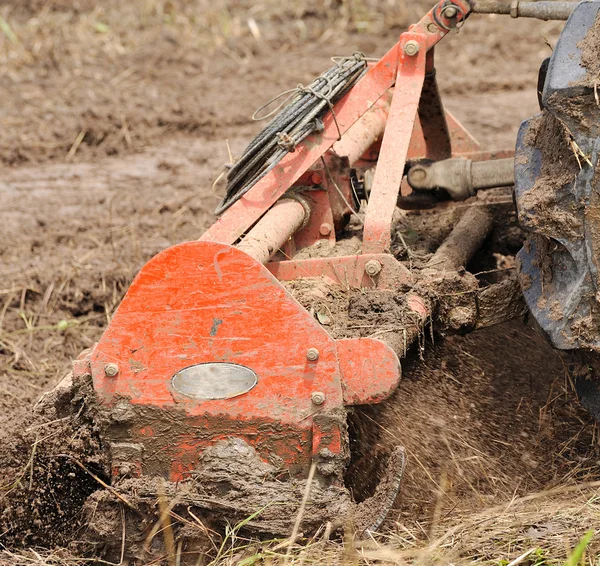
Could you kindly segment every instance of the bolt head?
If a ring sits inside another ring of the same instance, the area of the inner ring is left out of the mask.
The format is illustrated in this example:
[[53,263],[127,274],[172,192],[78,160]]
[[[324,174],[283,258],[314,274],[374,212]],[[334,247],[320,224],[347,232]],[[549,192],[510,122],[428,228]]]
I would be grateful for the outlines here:
[[322,183],[324,181],[323,180],[322,176],[318,173],[313,173],[311,177],[311,180],[313,184],[318,185]]
[[429,23],[427,27],[428,32],[433,33],[435,33],[439,31],[439,28],[433,23]]
[[318,360],[319,358],[319,352],[317,348],[309,348],[307,351],[306,356],[309,361],[313,362]]
[[115,377],[119,372],[119,368],[117,364],[115,363],[109,363],[104,366],[104,371],[106,376],[111,377]]
[[414,40],[409,40],[404,46],[404,53],[409,56],[414,56],[419,52],[420,48],[420,46],[418,42]]
[[331,225],[327,223],[323,223],[320,227],[319,231],[322,236],[327,236],[331,233],[332,229]]
[[321,405],[324,403],[326,398],[324,393],[316,391],[311,393],[311,399],[314,405]]
[[458,10],[456,6],[452,5],[448,5],[443,9],[442,13],[445,18],[450,19],[454,18],[458,15]]
[[373,277],[377,275],[381,272],[382,268],[382,266],[380,262],[376,260],[369,260],[365,265],[365,271],[369,276]]

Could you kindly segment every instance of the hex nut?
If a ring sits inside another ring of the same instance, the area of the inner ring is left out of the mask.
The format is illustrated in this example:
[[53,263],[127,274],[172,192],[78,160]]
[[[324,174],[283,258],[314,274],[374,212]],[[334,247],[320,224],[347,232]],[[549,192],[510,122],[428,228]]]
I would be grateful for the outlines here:
[[314,348],[309,348],[307,351],[306,356],[309,361],[313,362],[318,360],[319,358],[319,353],[318,349]]
[[106,376],[111,377],[115,377],[119,372],[119,368],[117,364],[115,363],[107,363],[104,367],[104,371]]
[[318,173],[316,173],[316,172],[312,174],[311,179],[312,183],[316,185],[320,185],[323,181],[323,180],[322,176]]
[[418,42],[414,40],[409,40],[404,46],[404,53],[409,56],[414,56],[419,52],[420,48],[420,46]]
[[322,405],[325,401],[325,394],[321,392],[316,391],[311,394],[311,399],[314,405]]
[[376,260],[370,260],[366,262],[365,267],[365,271],[370,277],[374,277],[380,273],[382,269],[382,266],[380,262]]

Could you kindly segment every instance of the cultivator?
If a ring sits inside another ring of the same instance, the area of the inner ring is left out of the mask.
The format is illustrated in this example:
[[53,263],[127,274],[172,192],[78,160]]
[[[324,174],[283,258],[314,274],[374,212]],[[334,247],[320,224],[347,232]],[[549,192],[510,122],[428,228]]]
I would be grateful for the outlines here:
[[[444,110],[435,81],[434,48],[449,32],[459,29],[473,12],[508,13],[515,17],[568,19],[575,3],[442,0],[400,37],[399,42],[375,64],[358,55],[338,62],[332,74],[292,94],[293,113],[283,109],[229,173],[228,191],[217,221],[197,242],[186,242],[161,252],[140,271],[100,341],[74,363],[74,383],[91,380],[101,413],[102,440],[109,453],[112,485],[137,477],[161,477],[176,483],[204,477],[195,505],[206,509],[235,510],[243,515],[257,510],[233,499],[244,491],[213,470],[226,470],[230,461],[253,462],[280,483],[294,486],[285,495],[296,505],[309,476],[315,488],[331,495],[319,500],[352,513],[354,504],[343,479],[350,455],[346,415],[349,406],[379,403],[393,392],[400,378],[400,361],[430,319],[446,328],[465,331],[512,318],[524,312],[512,280],[483,288],[465,266],[493,230],[492,216],[475,196],[479,190],[514,185],[514,151],[486,152],[448,111]],[[598,347],[597,326],[593,340],[564,342],[561,330],[572,327],[573,315],[596,318],[595,200],[598,121],[597,107],[594,115],[577,121],[573,112],[556,118],[572,131],[583,156],[571,190],[560,184],[544,205],[526,198],[541,175],[543,150],[521,133],[517,162],[517,204],[525,226],[544,234],[521,254],[531,286],[524,288],[528,306],[559,348]],[[337,339],[285,289],[285,283],[300,280],[369,293],[392,292],[402,311],[396,332],[370,337]],[[441,247],[418,269],[412,269],[393,254],[394,213],[401,208],[452,207],[452,200],[470,199],[470,204]],[[580,43],[595,23],[600,2],[584,2],[575,9],[549,65],[542,100],[547,113],[555,113],[558,97],[567,96],[581,108],[594,96],[594,85],[569,86],[571,77],[559,79],[565,65],[582,68]],[[386,475],[365,509],[373,509],[365,520],[356,519],[362,528],[377,528],[397,495],[405,460],[400,448],[392,454]],[[555,196],[566,190],[579,204],[579,229],[569,239],[553,233],[568,203]],[[344,252],[344,230],[350,223],[361,228],[360,249]],[[268,531],[288,529],[289,518],[262,526]],[[440,306],[438,296],[451,285],[453,298]],[[554,264],[534,259],[544,245],[547,259]],[[549,310],[555,300],[555,318],[540,305],[543,297]],[[571,283],[579,285],[579,302],[570,290]],[[241,483],[244,471],[230,470]],[[266,490],[263,503],[277,496]],[[541,289],[543,281],[558,283]],[[569,261],[581,267],[575,274]]]

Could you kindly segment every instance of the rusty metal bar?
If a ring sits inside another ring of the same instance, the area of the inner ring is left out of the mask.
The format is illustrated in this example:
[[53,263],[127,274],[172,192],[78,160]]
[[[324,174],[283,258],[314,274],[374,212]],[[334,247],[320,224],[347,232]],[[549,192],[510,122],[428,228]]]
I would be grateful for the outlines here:
[[567,20],[579,2],[567,2],[541,1],[537,2],[513,0],[471,0],[472,8],[472,13],[489,14],[505,14],[515,18],[523,17],[544,20]]
[[261,263],[266,264],[269,260],[306,221],[310,209],[297,198],[282,198],[269,209],[266,213],[239,243],[236,247],[249,255]]
[[389,96],[383,96],[370,108],[344,135],[341,139],[333,145],[333,149],[337,155],[348,158],[350,166],[357,162],[374,143],[382,138],[386,126],[390,102]]
[[[424,272],[437,276],[439,271],[455,271],[465,266],[475,253],[481,246],[492,230],[493,222],[491,215],[485,208],[478,206],[473,206],[463,215],[450,234],[428,263]],[[387,344],[401,359],[406,356],[407,351],[423,331],[434,310],[435,301],[423,295],[411,293],[406,295],[407,308],[403,316],[404,328],[402,332],[393,332],[381,334],[378,338]]]
[[514,159],[512,158],[478,162],[472,162],[471,167],[471,179],[472,185],[475,190],[479,190],[499,187],[512,186],[514,183]]
[[412,32],[402,33],[398,52],[399,62],[397,66],[398,71],[387,124],[382,142],[364,223],[362,253],[379,253],[389,251],[391,243],[391,231],[392,219],[404,172],[404,168],[417,113],[425,76],[426,58],[426,36]]
[[491,231],[493,224],[492,216],[482,206],[472,206],[461,218],[447,238],[428,262],[427,267],[439,271],[454,271],[465,266],[475,253],[481,246]]

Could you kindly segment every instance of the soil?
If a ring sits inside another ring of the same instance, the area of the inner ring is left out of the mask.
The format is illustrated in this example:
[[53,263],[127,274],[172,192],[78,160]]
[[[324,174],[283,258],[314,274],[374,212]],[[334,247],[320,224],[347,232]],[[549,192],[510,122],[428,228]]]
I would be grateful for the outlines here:
[[595,87],[600,79],[600,60],[599,55],[600,35],[600,15],[598,15],[594,23],[591,27],[586,36],[577,47],[581,50],[581,60],[582,66],[586,69],[587,74],[583,84],[589,87]]
[[525,143],[540,149],[542,167],[534,186],[521,197],[519,213],[521,220],[534,230],[538,229],[545,234],[558,238],[579,239],[583,236],[582,213],[582,206],[568,190],[580,170],[574,147],[571,143],[571,137],[566,128],[555,116],[545,109],[542,114],[532,120],[525,137]]
[[434,537],[441,517],[445,520],[461,514],[467,500],[473,508],[493,504],[509,488],[516,496],[560,484],[566,477],[585,476],[596,464],[598,455],[591,451],[593,428],[582,424],[587,420],[564,386],[566,375],[562,359],[531,326],[519,319],[463,336],[448,336],[441,340],[424,344],[424,351],[413,352],[403,369],[403,379],[394,395],[380,407],[359,409],[353,421],[359,429],[350,474],[360,494],[378,478],[375,472],[385,459],[392,445],[405,446],[408,462],[395,520],[407,526],[419,522]]
[[[398,35],[428,3],[331,2],[257,3],[244,0],[180,2],[56,2],[0,3],[0,15],[7,24],[0,36],[1,79],[0,140],[0,453],[4,480],[0,502],[0,544],[7,549],[0,562],[17,565],[17,554],[31,548],[72,547],[73,552],[88,551],[103,526],[89,518],[94,506],[115,497],[111,491],[97,490],[106,477],[105,463],[85,391],[67,395],[57,404],[71,410],[71,419],[44,404],[32,413],[32,405],[70,371],[70,362],[98,339],[136,272],[149,258],[169,245],[196,238],[210,225],[223,185],[213,186],[232,154],[239,154],[261,125],[250,122],[252,112],[269,98],[299,83],[307,84],[331,64],[328,57],[360,51],[376,58],[392,46]],[[383,460],[397,444],[405,445],[408,461],[395,519],[430,533],[466,511],[485,508],[514,495],[595,474],[594,426],[570,393],[559,356],[528,326],[519,321],[466,335],[435,335],[435,343],[421,341],[403,368],[402,386],[383,407],[356,410],[354,460],[347,479],[362,499],[375,488],[365,472],[380,454]],[[453,34],[436,50],[438,76],[446,105],[487,148],[512,147],[520,121],[537,112],[536,71],[560,29],[560,24],[473,16],[457,36]],[[313,313],[331,321],[350,304],[365,336],[393,327],[405,304],[385,295],[364,305],[362,296],[331,301],[330,291],[315,289]],[[397,253],[417,265],[426,262],[454,223],[453,211],[451,223],[439,223],[435,213],[409,214],[400,224]],[[502,226],[493,251],[510,263],[522,236]],[[482,271],[499,268],[490,249],[478,263]],[[119,514],[106,523],[121,531]],[[434,238],[421,237],[428,225],[435,230]],[[131,486],[128,496],[140,495],[139,486]],[[150,512],[161,516],[153,498]],[[121,538],[109,529],[116,548]]]
[[101,442],[89,402],[89,388],[83,388],[76,392],[65,386],[48,394],[46,401],[39,403],[27,417],[6,425],[2,431],[2,452],[0,456],[3,472],[2,497],[0,501],[2,512],[2,545],[9,548],[35,545],[50,547],[68,546],[85,527],[80,518],[82,507],[90,495],[99,488],[92,474],[104,475],[106,467],[101,448]]

